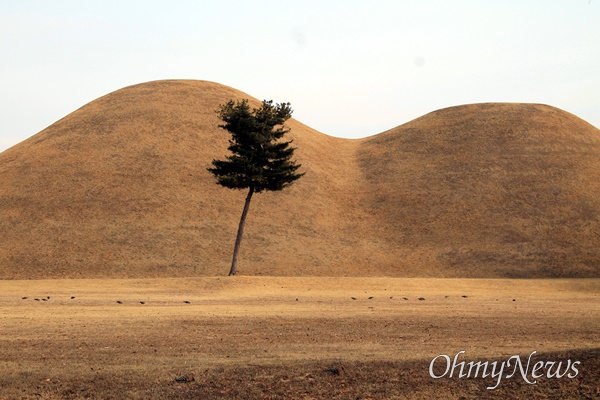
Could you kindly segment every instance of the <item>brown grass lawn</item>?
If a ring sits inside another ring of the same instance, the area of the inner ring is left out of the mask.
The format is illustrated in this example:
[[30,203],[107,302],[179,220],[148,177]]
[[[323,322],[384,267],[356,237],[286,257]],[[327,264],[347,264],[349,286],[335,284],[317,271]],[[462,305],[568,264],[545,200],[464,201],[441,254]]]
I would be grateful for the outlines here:
[[[184,279],[102,280],[36,280],[0,281],[0,399],[126,398],[141,399],[178,398],[284,398],[305,399],[328,398],[354,399],[425,398],[599,398],[600,389],[600,280],[506,280],[375,278],[205,277]],[[439,354],[454,356],[460,350],[466,351],[464,360],[505,360],[516,354],[527,356],[534,350],[542,361],[582,361],[576,379],[542,379],[530,386],[518,377],[503,381],[495,391],[485,389],[494,381],[483,379],[432,379],[428,374],[429,362]],[[193,382],[175,383],[175,377],[194,375]],[[326,370],[338,368],[339,374]]]

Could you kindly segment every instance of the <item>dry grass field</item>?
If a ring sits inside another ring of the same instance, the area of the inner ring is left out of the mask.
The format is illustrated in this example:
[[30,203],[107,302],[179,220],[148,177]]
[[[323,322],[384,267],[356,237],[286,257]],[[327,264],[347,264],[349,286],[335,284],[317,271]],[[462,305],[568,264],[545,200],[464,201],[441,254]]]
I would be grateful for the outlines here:
[[[0,280],[0,399],[166,399],[209,398],[248,399],[415,399],[598,398],[600,391],[600,279],[523,280],[481,279],[282,277],[244,277],[240,276],[156,279]],[[533,386],[516,377],[504,380],[496,390],[487,390],[493,379],[432,379],[428,374],[429,362],[439,354],[453,355],[464,349],[466,360],[505,360],[516,353],[527,357],[534,350],[542,361],[581,361],[580,372],[574,379],[541,379]],[[194,375],[193,382],[175,382],[175,378]]]

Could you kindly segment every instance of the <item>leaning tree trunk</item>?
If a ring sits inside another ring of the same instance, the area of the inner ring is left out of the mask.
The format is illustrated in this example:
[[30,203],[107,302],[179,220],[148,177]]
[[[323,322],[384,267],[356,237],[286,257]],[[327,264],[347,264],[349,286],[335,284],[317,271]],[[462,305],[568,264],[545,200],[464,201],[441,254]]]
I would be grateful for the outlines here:
[[248,194],[246,198],[244,208],[241,217],[238,229],[233,255],[231,267],[229,272],[229,276],[235,275],[237,268],[237,258],[243,234],[245,223],[246,218],[249,208],[251,198],[254,192],[254,188],[250,187]]

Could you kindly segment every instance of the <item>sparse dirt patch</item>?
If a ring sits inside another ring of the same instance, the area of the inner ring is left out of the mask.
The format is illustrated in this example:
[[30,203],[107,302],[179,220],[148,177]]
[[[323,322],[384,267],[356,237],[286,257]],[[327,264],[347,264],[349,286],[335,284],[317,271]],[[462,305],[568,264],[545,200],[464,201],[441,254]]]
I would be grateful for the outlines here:
[[[595,398],[600,367],[600,280],[490,280],[456,279],[215,277],[186,279],[0,281],[0,399],[160,398],[343,398],[380,399],[403,398]],[[429,361],[441,353],[451,356],[464,349],[467,359],[495,360],[537,351],[539,358],[581,360],[581,373],[574,379],[543,380],[531,386],[517,379],[508,380],[497,389],[489,392],[483,379],[432,379],[428,374]],[[194,380],[176,383],[175,378],[193,374]]]

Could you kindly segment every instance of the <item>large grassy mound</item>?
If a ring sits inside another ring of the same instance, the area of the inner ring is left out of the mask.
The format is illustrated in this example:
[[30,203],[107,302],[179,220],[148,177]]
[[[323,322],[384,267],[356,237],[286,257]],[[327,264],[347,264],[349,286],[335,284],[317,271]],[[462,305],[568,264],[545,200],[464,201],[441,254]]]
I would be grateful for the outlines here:
[[[259,194],[253,198],[241,252],[239,273],[251,275],[279,275],[489,277],[600,277],[600,131],[577,117],[553,107],[528,104],[481,104],[442,109],[383,133],[360,140],[335,139],[291,119],[288,124],[305,177],[284,192]],[[250,98],[244,93],[222,85],[201,81],[158,81],[127,87],[95,100],[0,155],[0,278],[143,277],[226,274],[245,193],[220,188],[206,169],[214,158],[224,157],[229,135],[218,127],[217,107],[231,98]]]

